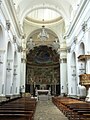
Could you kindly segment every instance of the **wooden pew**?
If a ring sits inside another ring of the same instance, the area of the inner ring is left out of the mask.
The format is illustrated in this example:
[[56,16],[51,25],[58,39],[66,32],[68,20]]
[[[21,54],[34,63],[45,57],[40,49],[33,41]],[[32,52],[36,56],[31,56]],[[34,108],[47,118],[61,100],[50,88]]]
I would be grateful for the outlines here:
[[90,109],[90,104],[83,101],[82,101],[75,99],[68,98],[62,97],[55,97],[51,99],[53,100],[52,101],[65,115],[66,116],[67,116],[69,120],[80,120],[78,119],[83,120],[87,119],[90,120],[90,112],[88,112]]
[[9,102],[1,105],[0,108],[0,120],[33,120],[33,118],[36,106],[36,100],[33,99],[32,101],[30,98],[21,98],[23,99],[19,99],[12,101]]
[[5,114],[3,113],[1,114],[0,115],[0,120],[33,120],[32,115],[30,114],[13,114],[9,113]]

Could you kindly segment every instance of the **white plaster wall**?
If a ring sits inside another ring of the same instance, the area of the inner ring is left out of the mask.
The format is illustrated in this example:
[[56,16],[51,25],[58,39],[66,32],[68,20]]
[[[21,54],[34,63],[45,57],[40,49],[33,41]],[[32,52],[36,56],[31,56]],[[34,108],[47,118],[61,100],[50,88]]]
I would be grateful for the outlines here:
[[60,63],[60,77],[61,89],[61,94],[66,93],[67,95],[67,69],[66,69],[67,67],[67,63]]
[[[90,27],[89,22],[90,24],[90,18],[89,20],[90,16],[90,6],[89,8],[90,4],[90,1],[85,1],[87,2],[83,7],[81,13],[80,13],[78,18],[77,19],[77,15],[75,19],[76,19],[74,25],[73,23],[73,27],[71,31],[68,35],[66,42],[67,42],[67,47],[70,48],[71,48],[71,52],[74,51],[76,52],[76,61],[75,59],[76,63],[76,73],[77,85],[76,83],[77,87],[77,96],[85,96],[86,94],[86,92],[85,87],[79,85],[79,66],[77,57],[80,55],[80,50],[79,46],[81,42],[83,42],[85,46],[85,54],[88,54],[90,48],[88,43],[89,39],[88,34]],[[70,89],[72,89],[69,87],[74,85],[70,82],[72,78],[71,77],[70,62],[71,56],[70,54],[72,53],[68,53],[67,56],[67,62],[68,66],[67,64],[68,68],[67,66],[68,83],[68,94],[71,95]],[[85,33],[82,31],[82,24],[85,22],[83,21],[87,21],[87,27]],[[88,59],[86,67],[86,72],[89,73],[90,73],[89,65],[90,61]],[[72,45],[74,42],[74,37],[77,36],[76,46],[75,44],[74,46]],[[71,26],[69,29],[70,31]],[[79,88],[79,93],[78,91]]]
[[17,79],[16,83],[17,89],[17,93],[15,94],[19,94],[20,92],[20,84],[21,78],[20,74],[21,70],[20,72],[21,66],[21,53],[17,53],[17,59],[18,57],[17,66]]
[[[55,31],[55,33],[58,37],[60,40],[61,41],[63,41],[62,36],[63,35],[65,31],[64,27],[65,27],[63,20],[61,21],[60,22],[60,23],[53,24],[49,25],[45,25],[46,28],[49,29],[51,29],[54,33]],[[39,26],[41,25],[38,26],[37,24],[33,24],[29,22],[26,22],[25,20],[24,25],[24,32],[26,33],[26,37],[27,39],[30,34],[31,33],[37,29],[40,29],[42,26],[43,25]]]
[[21,91],[23,94],[25,91],[25,87],[26,75],[26,63],[24,62],[21,63],[21,68],[19,69],[21,69],[20,73],[21,79],[20,81]]
[[[5,42],[3,50],[4,51],[3,62],[2,77],[2,81],[0,83],[1,86],[0,91],[0,96],[11,95],[13,95],[13,91],[12,90],[10,94],[10,89],[12,88],[13,90],[13,80],[14,64],[14,54],[15,50],[18,52],[17,47],[17,45],[20,45],[21,36],[19,36],[20,34],[17,28],[15,27],[18,25],[14,25],[17,23],[14,21],[13,20],[12,15],[8,8],[8,5],[5,4],[5,1],[3,1],[1,5],[0,12],[0,26],[2,27],[3,33],[3,37],[4,35],[3,39]],[[8,53],[7,46],[9,41],[11,42],[12,48],[12,57],[10,58],[11,64],[11,68],[12,70],[10,72],[10,78],[7,82],[8,82],[7,89],[6,91],[6,88],[7,72],[7,51]],[[18,66],[17,70],[18,76],[17,74],[17,78],[16,82],[17,81],[16,85],[17,89],[17,94],[19,94],[20,90],[19,92],[20,86],[20,73],[21,65],[20,67],[21,59],[21,53],[18,53],[19,54],[18,57]],[[10,20],[10,24],[11,24],[9,32],[7,29],[6,26],[6,20]],[[16,40],[17,42],[16,47],[13,41],[13,35],[15,35],[17,40]],[[1,51],[1,47],[0,49]]]

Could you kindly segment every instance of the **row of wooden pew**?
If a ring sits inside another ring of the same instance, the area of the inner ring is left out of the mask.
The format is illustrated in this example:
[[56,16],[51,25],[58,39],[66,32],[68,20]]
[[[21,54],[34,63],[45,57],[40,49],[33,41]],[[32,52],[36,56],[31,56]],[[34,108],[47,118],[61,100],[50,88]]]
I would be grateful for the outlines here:
[[5,103],[0,105],[0,120],[33,120],[34,119],[34,115],[36,107],[37,101],[36,103],[36,99],[32,98],[34,99],[32,99],[28,97],[24,97],[22,98],[21,98],[8,102]]
[[70,120],[90,120],[90,103],[84,101],[80,101],[80,100],[67,97],[54,97],[53,96],[52,101],[60,110],[61,111],[62,111],[65,116]]

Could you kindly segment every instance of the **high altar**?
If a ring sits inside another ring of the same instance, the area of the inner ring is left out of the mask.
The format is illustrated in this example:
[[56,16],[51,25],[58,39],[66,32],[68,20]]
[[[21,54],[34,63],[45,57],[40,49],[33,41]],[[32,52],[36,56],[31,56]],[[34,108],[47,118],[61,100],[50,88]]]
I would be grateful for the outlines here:
[[50,97],[50,92],[52,91],[48,90],[36,90],[37,99],[40,100],[48,100]]

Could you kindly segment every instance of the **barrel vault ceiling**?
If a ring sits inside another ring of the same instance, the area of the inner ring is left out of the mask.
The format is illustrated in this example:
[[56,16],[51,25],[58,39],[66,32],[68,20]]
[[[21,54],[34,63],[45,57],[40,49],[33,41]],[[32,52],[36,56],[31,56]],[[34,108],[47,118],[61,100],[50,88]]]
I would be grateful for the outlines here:
[[[14,5],[17,13],[17,15],[20,21],[20,23],[24,32],[26,36],[26,41],[29,41],[31,37],[36,46],[43,44],[43,42],[42,44],[38,38],[37,40],[37,36],[41,30],[42,26],[43,25],[44,25],[46,29],[49,34],[49,40],[45,42],[45,45],[49,45],[54,43],[56,37],[57,39],[58,37],[60,45],[63,41],[63,39],[62,37],[66,30],[67,30],[67,26],[69,25],[73,15],[75,11],[78,7],[81,0],[13,0]],[[51,13],[53,14],[50,14]]]

